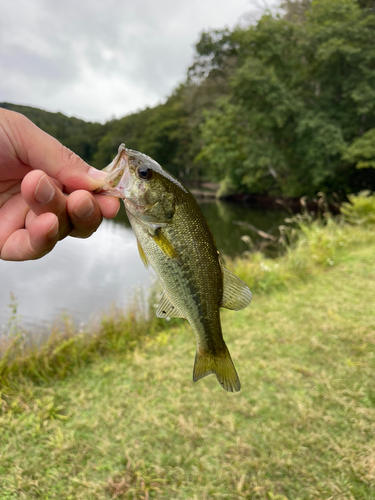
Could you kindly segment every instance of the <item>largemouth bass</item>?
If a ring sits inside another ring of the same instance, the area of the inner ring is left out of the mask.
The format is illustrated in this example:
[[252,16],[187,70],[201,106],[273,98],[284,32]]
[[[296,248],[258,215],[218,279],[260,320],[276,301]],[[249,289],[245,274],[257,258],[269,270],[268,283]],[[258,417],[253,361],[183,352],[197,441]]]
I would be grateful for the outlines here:
[[182,317],[188,321],[196,336],[197,348],[192,380],[196,381],[210,374],[215,374],[219,382],[224,389],[231,392],[240,390],[240,381],[228,350],[222,335],[219,308],[223,307],[234,310],[244,309],[251,302],[252,294],[246,284],[221,265],[218,252],[210,229],[194,197],[180,182],[167,172],[155,161],[142,153],[128,149],[122,144],[115,159],[104,169],[108,174],[101,193],[123,198],[129,220],[137,238],[139,253],[146,267],[150,264],[160,279],[163,289],[163,293],[156,313],[159,318]]

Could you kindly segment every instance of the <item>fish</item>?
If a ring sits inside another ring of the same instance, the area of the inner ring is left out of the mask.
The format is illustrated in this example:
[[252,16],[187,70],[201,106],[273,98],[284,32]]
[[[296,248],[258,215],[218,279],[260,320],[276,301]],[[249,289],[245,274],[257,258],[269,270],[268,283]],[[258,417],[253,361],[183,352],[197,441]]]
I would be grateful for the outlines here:
[[156,314],[160,318],[186,318],[196,337],[196,353],[193,371],[193,382],[211,374],[215,374],[219,383],[228,392],[239,392],[241,387],[240,381],[222,334],[219,309],[222,307],[233,310],[240,310],[250,305],[252,294],[248,286],[230,271],[223,266],[211,231],[194,197],[182,183],[165,170],[152,158],[140,152],[126,148],[124,144],[120,144],[116,158],[104,170],[108,174],[99,193],[123,198],[127,215],[136,237],[140,256],[145,266],[151,265],[160,280],[163,290]]

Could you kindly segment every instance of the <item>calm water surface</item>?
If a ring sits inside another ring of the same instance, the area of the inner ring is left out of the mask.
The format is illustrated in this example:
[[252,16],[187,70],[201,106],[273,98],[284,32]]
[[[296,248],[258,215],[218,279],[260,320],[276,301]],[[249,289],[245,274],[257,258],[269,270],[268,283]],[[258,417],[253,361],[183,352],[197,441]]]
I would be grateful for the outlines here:
[[[88,322],[97,318],[103,313],[110,310],[111,306],[124,307],[130,302],[136,290],[146,291],[156,278],[152,270],[145,269],[138,254],[136,240],[123,209],[113,222],[105,220],[95,234],[86,240],[67,238],[58,244],[52,252],[38,261],[22,262],[8,262],[0,261],[0,333],[5,331],[10,315],[11,293],[16,298],[21,324],[27,328],[39,328],[53,323],[66,313],[77,322]],[[202,203],[201,208],[210,225],[220,252],[232,256],[242,253],[248,248],[240,238],[243,234],[250,234],[249,230],[242,226],[234,225],[232,221],[246,221],[266,231],[281,223],[286,215],[282,212],[250,209],[246,206],[215,201]]]

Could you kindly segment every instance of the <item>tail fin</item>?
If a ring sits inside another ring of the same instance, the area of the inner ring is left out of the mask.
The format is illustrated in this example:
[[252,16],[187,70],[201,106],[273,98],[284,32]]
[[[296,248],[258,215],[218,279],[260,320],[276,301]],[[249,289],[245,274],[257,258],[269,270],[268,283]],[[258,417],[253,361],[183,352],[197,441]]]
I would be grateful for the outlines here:
[[193,380],[194,382],[210,374],[215,374],[220,384],[226,391],[233,392],[240,391],[241,385],[237,373],[226,345],[225,346],[225,353],[219,356],[204,356],[200,354],[198,349],[196,353],[193,375]]

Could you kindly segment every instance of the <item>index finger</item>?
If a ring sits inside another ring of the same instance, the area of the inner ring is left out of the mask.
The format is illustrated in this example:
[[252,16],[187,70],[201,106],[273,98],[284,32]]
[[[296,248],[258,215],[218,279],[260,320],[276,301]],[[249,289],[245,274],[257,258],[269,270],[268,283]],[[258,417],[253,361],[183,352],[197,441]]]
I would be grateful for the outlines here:
[[3,124],[6,129],[7,135],[18,158],[23,164],[32,168],[42,170],[50,176],[58,180],[70,190],[82,189],[93,191],[102,186],[107,174],[90,166],[77,155],[64,146],[58,141],[48,134],[43,131],[23,115],[9,110],[2,110]]

